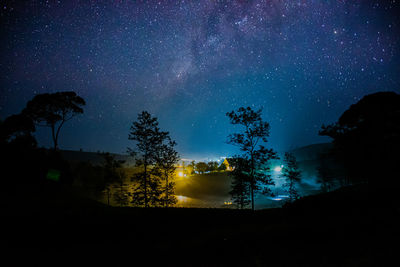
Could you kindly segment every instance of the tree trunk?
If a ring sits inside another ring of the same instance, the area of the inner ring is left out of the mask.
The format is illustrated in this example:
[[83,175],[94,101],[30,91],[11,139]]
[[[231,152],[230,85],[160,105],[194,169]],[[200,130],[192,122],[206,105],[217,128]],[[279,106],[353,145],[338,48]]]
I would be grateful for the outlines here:
[[57,138],[55,132],[55,125],[51,125],[52,137],[54,145],[54,151],[58,150],[57,149]]
[[166,173],[166,208],[168,208],[168,202],[169,198],[167,197],[169,197],[168,192],[168,176]]
[[252,207],[252,211],[256,210],[255,209],[254,200],[254,188],[255,184],[254,177],[254,161],[253,152],[251,152],[251,197]]
[[144,168],[144,193],[145,205],[146,209],[148,207],[147,190],[147,159],[145,155]]
[[254,200],[254,179],[252,176],[251,189],[251,197],[252,207],[252,211],[256,210],[255,209]]
[[123,195],[123,182],[121,182],[120,187],[120,207],[122,207]]
[[58,149],[58,139],[61,128],[63,125],[65,121],[66,120],[62,120],[62,121],[58,127],[55,135],[55,150]]
[[109,207],[110,204],[110,190],[108,187],[107,192],[107,203]]

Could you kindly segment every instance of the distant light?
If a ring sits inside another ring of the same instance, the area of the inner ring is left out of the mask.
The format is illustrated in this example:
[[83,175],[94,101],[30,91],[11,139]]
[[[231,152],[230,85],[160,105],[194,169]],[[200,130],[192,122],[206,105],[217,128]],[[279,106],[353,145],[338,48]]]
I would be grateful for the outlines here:
[[282,170],[282,165],[280,166],[276,166],[274,169],[275,172],[281,172]]
[[185,176],[184,175],[183,172],[178,172],[178,176],[181,177]]
[[187,202],[188,198],[185,196],[179,195],[177,196],[178,202]]
[[60,178],[61,173],[60,172],[60,171],[53,169],[49,169],[46,177],[47,179],[52,180],[58,182]]

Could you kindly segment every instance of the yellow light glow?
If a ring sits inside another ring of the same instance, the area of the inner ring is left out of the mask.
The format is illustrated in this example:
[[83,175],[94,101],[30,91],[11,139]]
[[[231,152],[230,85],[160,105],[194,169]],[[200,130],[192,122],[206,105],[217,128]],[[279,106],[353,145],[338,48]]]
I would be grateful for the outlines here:
[[187,201],[187,197],[185,196],[179,195],[177,196],[178,202],[186,202]]

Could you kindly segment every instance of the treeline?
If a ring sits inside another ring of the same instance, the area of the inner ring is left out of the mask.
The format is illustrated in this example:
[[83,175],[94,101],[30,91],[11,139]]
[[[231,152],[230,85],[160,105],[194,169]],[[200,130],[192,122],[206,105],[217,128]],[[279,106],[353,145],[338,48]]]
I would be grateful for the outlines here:
[[[82,114],[85,101],[73,92],[58,92],[58,93],[36,95],[19,114],[11,116],[0,122],[0,135],[1,161],[3,165],[3,189],[17,191],[20,184],[37,184],[56,183],[62,185],[78,185],[86,194],[103,195],[109,205],[112,201],[122,206],[129,205],[144,207],[169,207],[176,204],[175,189],[175,174],[180,157],[175,149],[176,143],[167,132],[159,128],[157,118],[145,111],[141,112],[131,126],[128,137],[134,144],[128,151],[135,160],[135,168],[131,169],[123,168],[123,162],[116,160],[111,154],[103,153],[104,163],[100,166],[94,166],[88,163],[83,163],[73,166],[63,159],[58,150],[59,138],[63,125],[76,116]],[[321,157],[321,163],[317,170],[322,190],[328,191],[332,189],[337,181],[342,185],[362,183],[373,183],[375,189],[382,188],[388,180],[393,185],[398,185],[399,172],[397,166],[400,147],[400,95],[393,92],[381,92],[366,96],[346,110],[336,123],[327,126],[323,125],[319,134],[333,138],[333,149]],[[277,152],[266,146],[270,132],[270,124],[262,119],[262,109],[254,110],[249,107],[242,107],[226,114],[231,124],[241,127],[241,131],[228,135],[228,143],[238,147],[241,153],[229,158],[230,175],[232,180],[231,198],[238,208],[255,208],[256,193],[272,196],[271,160],[278,160]],[[285,153],[283,160],[283,166],[281,174],[285,179],[284,187],[287,194],[287,202],[292,202],[299,198],[298,187],[301,182],[301,174],[296,158],[291,153]],[[192,162],[186,166],[182,165],[184,174],[200,174],[226,170],[226,164],[215,162]],[[49,127],[54,149],[49,150],[38,147],[34,134],[38,126]],[[341,177],[334,176],[329,168],[329,161],[334,161],[344,168],[345,174]]]
[[[63,125],[74,117],[83,113],[84,100],[73,92],[59,92],[52,94],[45,94],[37,95],[28,103],[21,113],[7,117],[4,121],[0,121],[0,141],[2,169],[2,188],[6,191],[18,190],[18,185],[25,184],[25,185],[42,184],[48,180],[47,178],[55,179],[61,184],[72,184],[72,179],[71,170],[69,165],[61,156],[57,151],[60,132]],[[38,147],[34,134],[38,126],[48,127],[50,129],[53,142],[53,147],[52,151]]]
[[224,171],[226,170],[227,166],[222,162],[221,164],[216,161],[203,162],[201,161],[196,163],[196,161],[192,161],[186,166],[183,164],[182,168],[184,169],[185,173],[190,175],[193,174],[202,174],[211,172]]
[[[271,161],[279,159],[277,153],[272,149],[266,147],[270,131],[270,127],[269,123],[263,120],[261,115],[262,109],[254,111],[251,107],[242,107],[237,110],[226,113],[231,123],[231,124],[241,126],[242,131],[228,135],[228,143],[238,147],[242,153],[231,158],[230,160],[232,171],[230,174],[232,177],[232,189],[230,192],[233,202],[241,209],[246,208],[250,203],[252,210],[255,210],[255,195],[259,193],[268,196],[273,196],[271,188],[274,184],[274,180],[271,177]],[[295,156],[286,152],[284,159],[285,163],[281,173],[287,182],[283,185],[288,195],[287,201],[292,202],[298,198],[297,187],[300,182],[301,176]]]
[[[78,184],[85,193],[91,192],[95,197],[104,194],[109,205],[112,199],[120,205],[132,205],[145,207],[156,206],[167,207],[176,203],[174,192],[174,175],[179,156],[175,149],[176,143],[167,133],[159,128],[157,119],[145,111],[139,114],[137,120],[132,124],[128,139],[135,142],[135,147],[129,150],[136,163],[135,170],[129,177],[126,169],[122,167],[123,162],[117,160],[109,153],[103,153],[104,163],[100,166],[94,166],[89,163],[83,163],[73,166],[64,159],[58,150],[59,138],[63,125],[76,116],[83,113],[83,108],[85,101],[74,92],[56,92],[58,93],[36,95],[26,106],[20,114],[13,115],[0,122],[0,136],[1,158],[4,165],[3,171],[4,175],[2,188],[6,191],[17,193],[19,185],[43,185],[50,184],[67,185]],[[49,150],[38,147],[34,134],[38,126],[44,126],[50,129],[53,142],[53,149]]]
[[[318,168],[318,180],[323,191],[329,191],[340,186],[344,186],[360,184],[373,185],[371,192],[377,195],[384,195],[392,204],[400,202],[396,189],[400,183],[398,178],[400,174],[398,166],[400,146],[400,95],[394,92],[379,92],[365,96],[342,114],[337,122],[327,126],[322,125],[319,135],[333,138],[333,149],[321,155]],[[274,185],[268,163],[274,159],[278,159],[276,152],[265,147],[268,140],[270,127],[261,117],[261,110],[255,111],[248,107],[227,113],[231,123],[242,127],[242,131],[229,135],[228,142],[238,147],[242,153],[233,157],[231,163],[233,180],[231,194],[234,203],[240,208],[245,208],[250,204],[254,210],[255,194],[259,193],[272,196],[272,192],[270,188]],[[284,187],[288,197],[286,201],[290,203],[299,198],[297,187],[301,181],[301,175],[296,158],[291,153],[285,153],[282,175],[285,179]],[[341,168],[345,172],[338,175],[337,170],[332,170],[332,166]]]
[[322,125],[319,135],[331,137],[333,141],[333,149],[322,156],[321,164],[318,169],[320,182],[325,190],[329,191],[333,184],[337,181],[337,177],[329,169],[329,158],[333,159],[344,168],[344,174],[340,179],[340,184],[344,185],[355,184],[365,184],[372,185],[370,188],[371,194],[378,196],[382,196],[385,202],[396,203],[400,203],[400,198],[397,189],[399,185],[400,172],[398,167],[400,146],[400,95],[394,92],[380,92],[368,95],[349,107],[339,118],[337,122],[329,125]]

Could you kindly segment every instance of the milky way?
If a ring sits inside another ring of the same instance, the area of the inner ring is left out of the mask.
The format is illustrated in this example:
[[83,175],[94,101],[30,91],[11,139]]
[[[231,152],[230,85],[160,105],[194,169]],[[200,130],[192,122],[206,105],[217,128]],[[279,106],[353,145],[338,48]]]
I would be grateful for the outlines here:
[[[60,147],[66,149],[100,150],[123,153],[130,144],[127,138],[130,125],[140,111],[147,110],[159,118],[160,124],[179,144],[178,148],[183,157],[196,158],[219,157],[234,153],[233,148],[226,144],[226,136],[234,130],[224,114],[241,106],[263,107],[263,118],[271,123],[270,146],[281,151],[304,145],[329,140],[318,136],[320,125],[335,122],[342,112],[366,94],[378,91],[399,91],[400,76],[399,59],[400,24],[395,15],[399,9],[400,1],[295,1],[291,0],[237,1],[71,1],[1,1],[1,100],[1,118],[20,111],[28,100],[38,93],[73,90],[86,99],[85,115],[67,124],[61,136]],[[41,128],[37,134],[40,145],[50,145],[49,133]]]

